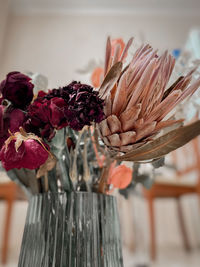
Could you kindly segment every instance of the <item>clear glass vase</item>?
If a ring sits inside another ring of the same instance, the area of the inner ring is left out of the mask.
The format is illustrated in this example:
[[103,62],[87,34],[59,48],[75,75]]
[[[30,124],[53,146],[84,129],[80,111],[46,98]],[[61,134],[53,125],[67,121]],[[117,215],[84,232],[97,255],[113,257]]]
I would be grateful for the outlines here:
[[24,232],[21,249],[18,267],[123,267],[123,263],[121,245],[119,223],[116,200],[111,196],[101,194],[82,192],[76,192],[72,193],[48,193],[36,195],[31,198],[28,210]]

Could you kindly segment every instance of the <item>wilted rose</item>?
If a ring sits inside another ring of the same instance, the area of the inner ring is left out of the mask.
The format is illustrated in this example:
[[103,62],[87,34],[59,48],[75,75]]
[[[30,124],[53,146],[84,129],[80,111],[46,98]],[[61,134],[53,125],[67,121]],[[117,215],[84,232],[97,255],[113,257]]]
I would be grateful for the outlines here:
[[30,138],[22,142],[18,149],[16,149],[16,139],[11,140],[11,142],[6,146],[5,143],[0,152],[0,160],[2,161],[2,165],[7,171],[14,168],[21,169],[19,168],[36,169],[40,167],[40,165],[44,164],[47,159],[49,155],[48,151],[37,141],[33,139]]
[[16,71],[17,72],[12,72],[8,73],[6,79],[1,82],[0,85],[0,90],[3,96],[3,98],[9,100],[15,107],[23,109],[27,107],[28,103],[29,105],[33,98],[33,89],[34,85],[30,82],[31,79],[27,76],[21,73]]
[[4,111],[5,107],[2,105],[0,105],[0,150],[1,148],[2,147],[4,143],[7,138],[7,131],[8,127],[7,124],[4,119]]
[[64,113],[64,111],[66,107],[67,106],[65,102],[62,98],[56,97],[49,99],[48,99],[44,97],[40,97],[41,93],[38,98],[29,106],[28,111],[26,122],[24,126],[27,132],[33,132],[38,135],[48,139],[49,140],[51,140],[55,134],[55,129],[60,129],[68,125]]
[[8,130],[10,130],[10,132],[14,133],[19,130],[19,127],[23,125],[25,119],[25,115],[23,111],[19,109],[10,108],[6,108],[4,105],[0,105],[0,150],[3,145],[5,141],[9,136]]
[[14,109],[10,112],[9,117],[9,130],[13,133],[14,133],[19,130],[19,127],[23,125],[25,118],[25,114],[22,110],[18,109]]

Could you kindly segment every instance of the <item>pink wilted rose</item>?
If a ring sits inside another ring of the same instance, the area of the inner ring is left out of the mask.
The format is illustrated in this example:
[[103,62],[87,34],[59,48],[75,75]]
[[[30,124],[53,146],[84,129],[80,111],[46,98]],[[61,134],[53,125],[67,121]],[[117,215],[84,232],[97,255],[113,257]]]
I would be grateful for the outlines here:
[[13,105],[15,107],[23,109],[27,107],[27,105],[29,105],[33,98],[33,89],[34,85],[30,82],[31,78],[19,72],[15,71],[7,74],[6,79],[1,82],[0,85],[0,91],[2,94],[4,99],[6,99],[10,101]]
[[48,158],[49,154],[49,152],[47,146],[36,136],[32,134],[30,135],[26,134],[22,128],[20,128],[20,132],[16,132],[15,134],[10,136],[6,141],[0,152],[0,160],[2,161],[2,165],[7,171],[14,168],[21,169],[19,168],[36,169],[40,167],[40,165],[41,165],[45,163]]

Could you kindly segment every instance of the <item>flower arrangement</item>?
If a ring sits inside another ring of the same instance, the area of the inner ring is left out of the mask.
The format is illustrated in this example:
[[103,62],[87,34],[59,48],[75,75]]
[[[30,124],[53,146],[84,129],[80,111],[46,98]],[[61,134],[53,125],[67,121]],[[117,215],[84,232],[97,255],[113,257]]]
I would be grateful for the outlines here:
[[[167,87],[176,61],[167,51],[161,55],[149,45],[142,45],[134,54],[130,62],[126,63],[127,53],[133,41],[132,37],[126,45],[119,41],[113,42],[108,38],[106,47],[105,64],[101,73],[103,80],[98,89],[94,89],[89,85],[74,81],[68,85],[57,89],[52,89],[47,92],[39,91],[35,96],[33,92],[34,86],[31,81],[30,77],[19,72],[10,72],[0,85],[1,96],[0,115],[1,124],[0,133],[0,159],[4,168],[8,171],[18,173],[21,181],[24,185],[32,188],[32,192],[40,192],[49,190],[56,191],[93,191],[101,193],[108,193],[113,187],[125,188],[132,181],[132,171],[124,165],[120,165],[122,161],[144,162],[157,160],[188,142],[200,133],[200,120],[183,127],[183,120],[176,120],[168,116],[175,106],[195,92],[200,85],[200,77],[192,82],[193,69],[184,76],[179,77],[168,89]],[[165,129],[173,125],[175,129],[161,135]]]

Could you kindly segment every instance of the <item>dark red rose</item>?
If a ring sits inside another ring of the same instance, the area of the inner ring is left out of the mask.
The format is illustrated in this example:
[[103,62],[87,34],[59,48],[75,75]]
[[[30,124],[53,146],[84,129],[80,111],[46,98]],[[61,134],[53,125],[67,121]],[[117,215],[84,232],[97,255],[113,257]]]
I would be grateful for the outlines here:
[[8,126],[8,120],[6,124],[6,121],[4,119],[4,111],[5,107],[2,105],[0,105],[0,150],[8,136],[7,132]]
[[4,112],[5,107],[2,105],[0,105],[0,134],[3,132],[4,128],[4,122],[3,118]]
[[62,98],[56,97],[49,99],[45,97],[41,97],[40,98],[41,94],[39,94],[39,97],[29,106],[28,111],[26,122],[24,125],[24,127],[28,132],[32,132],[38,135],[48,139],[50,141],[53,137],[55,134],[55,129],[60,129],[67,126],[68,124],[65,117],[65,110],[67,107],[66,103]]
[[14,109],[10,112],[9,117],[9,130],[13,133],[14,133],[19,130],[19,127],[22,126],[25,120],[25,114],[22,110],[18,109]]
[[67,107],[66,103],[62,98],[54,97],[56,98],[52,98],[49,102],[49,120],[52,126],[56,128],[56,129],[60,129],[67,126],[68,125],[64,115],[64,112]]
[[8,144],[7,149],[5,145],[3,146],[0,152],[0,160],[2,161],[2,165],[7,171],[14,168],[19,168],[36,169],[40,167],[40,165],[44,164],[48,158],[49,154],[40,143],[33,139],[27,139],[25,142],[24,140],[16,152],[15,144],[16,140],[13,140]]
[[40,167],[40,165],[44,164],[48,158],[49,154],[47,150],[39,143],[35,140],[29,139],[26,141],[24,141],[25,147],[25,154],[23,159],[22,168],[35,169]]
[[3,98],[9,100],[13,105],[15,107],[22,109],[24,109],[29,105],[33,98],[33,89],[34,85],[30,82],[31,78],[19,72],[10,72],[9,74],[8,72],[6,79],[1,82],[0,85],[0,90],[3,96]]
[[24,159],[25,150],[25,146],[23,142],[16,153],[15,144],[15,140],[12,140],[9,144],[7,150],[4,143],[4,145],[1,150],[0,153],[0,159],[2,163],[2,165],[7,171],[11,169],[16,168],[20,169],[21,167],[23,157]]
[[5,141],[9,136],[8,130],[9,130],[13,133],[17,132],[18,131],[20,126],[22,126],[25,120],[25,114],[22,110],[18,109],[14,109],[13,107],[8,107],[8,108],[3,105],[0,105],[0,150],[3,145]]

